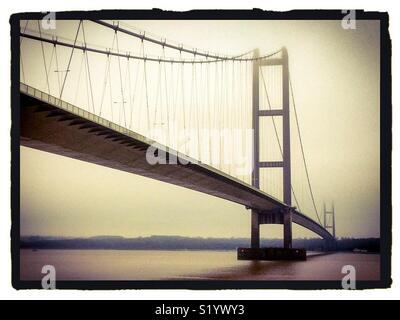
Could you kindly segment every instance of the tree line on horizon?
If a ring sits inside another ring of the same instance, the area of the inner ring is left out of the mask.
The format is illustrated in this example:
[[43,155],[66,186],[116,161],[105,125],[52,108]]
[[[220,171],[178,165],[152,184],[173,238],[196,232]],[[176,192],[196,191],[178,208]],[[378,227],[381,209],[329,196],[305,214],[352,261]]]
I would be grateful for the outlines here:
[[[153,236],[147,237],[127,238],[116,236],[100,236],[84,238],[49,237],[39,236],[29,236],[20,238],[20,249],[98,249],[121,250],[234,250],[240,247],[249,247],[250,243],[249,239],[245,238],[210,238],[171,236]],[[341,251],[350,251],[359,250],[365,252],[380,252],[380,238],[341,238],[336,240],[336,250]],[[317,238],[304,238],[300,239],[293,239],[293,247],[298,248],[302,248],[311,251],[324,251],[326,243],[325,240]],[[261,247],[282,247],[283,243],[283,239],[261,239]]]

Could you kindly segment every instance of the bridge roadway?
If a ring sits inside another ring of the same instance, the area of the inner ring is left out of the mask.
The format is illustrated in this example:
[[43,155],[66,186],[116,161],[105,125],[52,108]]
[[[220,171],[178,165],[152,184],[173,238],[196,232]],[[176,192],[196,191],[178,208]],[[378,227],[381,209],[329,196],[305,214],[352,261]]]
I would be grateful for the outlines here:
[[[146,150],[154,141],[125,128],[27,85],[20,83],[20,145],[80,160],[140,175],[187,188],[201,192],[234,202],[256,210],[261,214],[261,221],[266,220],[273,223],[283,223],[283,211],[287,209],[287,205],[264,192],[245,183],[212,167],[196,161],[178,152],[178,158],[186,160],[190,164],[162,164],[150,165],[146,160]],[[314,232],[323,238],[329,240],[333,239],[331,234],[319,224],[297,210],[293,210],[292,218],[293,222]],[[158,145],[162,150],[166,150],[167,158],[177,153],[171,149]]]

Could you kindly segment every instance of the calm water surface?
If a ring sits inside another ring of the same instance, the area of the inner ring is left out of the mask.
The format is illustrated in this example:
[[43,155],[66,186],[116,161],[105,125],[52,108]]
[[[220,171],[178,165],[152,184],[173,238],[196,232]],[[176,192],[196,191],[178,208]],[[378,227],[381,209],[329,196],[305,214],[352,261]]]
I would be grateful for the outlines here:
[[379,254],[339,253],[310,256],[307,261],[237,261],[236,256],[236,251],[153,251],[131,250],[42,250],[34,251],[23,248],[20,252],[21,266],[21,280],[37,280],[42,278],[41,270],[44,265],[53,265],[56,269],[56,279],[61,280],[158,280],[162,279],[183,280],[187,279],[196,280],[311,280],[340,280],[343,276],[341,270],[343,266],[348,264],[353,265],[356,269],[358,280],[379,280],[380,270]]

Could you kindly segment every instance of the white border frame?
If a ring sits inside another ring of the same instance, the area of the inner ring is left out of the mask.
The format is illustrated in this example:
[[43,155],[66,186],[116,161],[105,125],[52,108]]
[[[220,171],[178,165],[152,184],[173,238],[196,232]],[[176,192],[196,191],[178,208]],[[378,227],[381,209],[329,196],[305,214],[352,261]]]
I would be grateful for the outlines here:
[[[69,290],[15,290],[11,284],[11,259],[10,236],[11,223],[10,202],[10,130],[11,126],[10,99],[10,72],[1,72],[1,87],[3,91],[2,102],[2,111],[0,119],[0,144],[1,148],[0,169],[0,257],[1,264],[0,281],[0,299],[138,299],[142,300],[153,299],[175,299],[179,300],[198,299],[238,299],[242,300],[307,299],[395,299],[400,297],[399,273],[400,265],[399,245],[400,241],[400,231],[399,218],[396,214],[400,207],[400,198],[395,196],[399,189],[400,139],[399,135],[400,113],[397,107],[400,103],[399,98],[399,90],[392,90],[393,120],[393,156],[392,160],[393,188],[393,205],[392,288],[356,291],[345,291],[327,290],[323,291],[303,290],[208,290],[201,291],[191,290],[119,290],[97,291]],[[284,11],[294,9],[363,9],[367,11],[376,11],[389,12],[389,29],[392,42],[392,88],[400,88],[399,73],[400,67],[398,61],[400,54],[400,15],[396,1],[388,0],[373,1],[349,0],[329,0],[323,1],[311,0],[301,4],[294,0],[281,1],[272,3],[261,0],[240,1],[236,0],[225,1],[205,0],[200,2],[172,0],[167,2],[153,0],[143,1],[131,1],[115,0],[111,2],[104,0],[83,4],[81,0],[70,0],[66,2],[48,0],[42,1],[29,1],[15,0],[1,2],[0,17],[0,32],[5,46],[10,46],[10,31],[9,18],[12,13],[48,10],[57,11],[112,9],[145,9],[158,8],[181,11],[193,9],[242,9],[261,8],[267,10]],[[0,70],[10,70],[11,55],[10,50],[3,49]]]

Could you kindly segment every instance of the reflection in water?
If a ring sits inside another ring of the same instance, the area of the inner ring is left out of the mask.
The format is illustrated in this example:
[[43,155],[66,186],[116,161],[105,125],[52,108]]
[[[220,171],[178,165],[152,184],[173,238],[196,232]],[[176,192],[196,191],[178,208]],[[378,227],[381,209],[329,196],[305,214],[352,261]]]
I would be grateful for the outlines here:
[[152,251],[130,250],[41,250],[35,251],[22,249],[21,254],[21,280],[30,280],[41,279],[41,272],[42,266],[47,264],[55,266],[58,280],[150,280],[165,279],[182,280],[186,279],[231,280],[340,280],[343,276],[341,270],[344,265],[350,264],[356,268],[358,280],[379,280],[380,271],[379,264],[379,255],[371,254],[338,253],[309,257],[307,261],[237,261],[235,251]]
[[248,272],[250,274],[251,274],[255,275],[260,274],[263,269],[262,267],[262,263],[259,261],[251,261],[249,265]]

